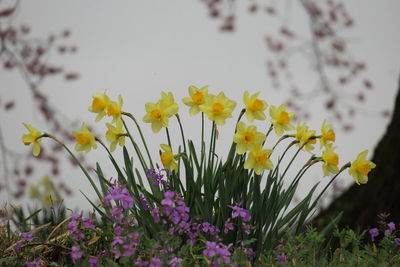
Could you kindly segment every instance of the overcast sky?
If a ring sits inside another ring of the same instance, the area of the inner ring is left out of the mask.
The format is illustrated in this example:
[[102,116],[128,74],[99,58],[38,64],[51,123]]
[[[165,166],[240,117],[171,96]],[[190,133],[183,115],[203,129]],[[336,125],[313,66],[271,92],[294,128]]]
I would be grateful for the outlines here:
[[[140,121],[144,114],[144,102],[156,102],[161,90],[173,92],[178,101],[187,95],[187,87],[192,84],[197,86],[210,85],[210,92],[217,93],[222,90],[231,98],[241,103],[243,91],[247,89],[252,92],[260,91],[270,105],[279,105],[285,98],[285,94],[272,88],[264,65],[267,53],[263,37],[274,24],[263,15],[250,16],[240,9],[237,32],[226,34],[218,31],[218,22],[209,18],[206,8],[200,1],[188,0],[154,1],[102,1],[68,1],[38,0],[34,1],[22,1],[17,22],[31,25],[33,36],[45,37],[50,33],[57,33],[66,27],[73,32],[68,42],[79,47],[78,54],[59,58],[55,56],[50,60],[80,73],[80,79],[74,82],[65,82],[60,78],[49,78],[40,89],[49,95],[51,103],[72,120],[79,119],[93,124],[95,116],[87,111],[92,95],[106,89],[114,99],[119,93],[125,98],[124,110],[134,113]],[[337,132],[337,144],[342,163],[353,160],[359,152],[365,149],[372,150],[384,132],[388,121],[376,114],[381,110],[392,107],[397,85],[400,62],[400,38],[398,32],[400,21],[397,13],[400,8],[400,1],[346,0],[346,4],[357,24],[348,34],[354,56],[368,62],[367,76],[375,83],[375,90],[369,93],[364,107],[366,114],[355,117],[356,129],[350,133]],[[24,132],[21,122],[28,122],[45,131],[47,126],[34,111],[28,89],[17,72],[5,72],[0,69],[0,92],[2,97],[6,94],[8,99],[17,99],[17,110],[0,117],[0,121],[8,144],[20,152],[26,150],[19,140]],[[187,114],[187,108],[181,103],[181,113],[188,137],[196,138],[200,129],[199,117],[190,118]],[[62,179],[68,180],[70,185],[86,192],[91,189],[80,171],[64,171]],[[151,138],[150,150],[156,157],[159,143],[165,142],[165,137],[162,133],[155,135],[151,132],[149,125],[143,125],[145,135]],[[234,120],[220,131],[221,141],[220,150],[230,143]],[[329,117],[324,110],[312,110],[315,115],[308,123],[318,130],[323,119]],[[292,13],[293,20],[304,24],[304,12],[294,5]],[[93,161],[98,160],[107,166],[103,151],[98,150],[88,155]],[[76,193],[74,199],[68,201],[73,205],[88,206],[80,194]],[[316,182],[322,172],[318,168],[308,182]],[[347,174],[340,177],[348,186],[353,181]],[[105,130],[102,122],[97,128],[100,133]],[[173,125],[171,130],[178,136],[177,128]],[[44,176],[49,170],[40,170]],[[115,175],[109,171],[108,176]]]

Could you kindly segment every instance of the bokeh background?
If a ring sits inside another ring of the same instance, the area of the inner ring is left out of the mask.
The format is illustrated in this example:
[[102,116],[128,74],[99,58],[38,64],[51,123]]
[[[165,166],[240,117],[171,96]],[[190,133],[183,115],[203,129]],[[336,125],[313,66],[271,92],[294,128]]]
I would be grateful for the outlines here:
[[[120,93],[124,99],[124,110],[132,112],[140,122],[145,113],[144,103],[157,101],[161,91],[173,92],[178,102],[187,95],[188,85],[209,85],[210,92],[217,93],[221,91],[238,103],[234,117],[221,130],[217,149],[222,155],[230,143],[234,123],[242,105],[243,91],[258,92],[271,105],[293,102],[299,106],[299,118],[307,121],[310,127],[319,131],[322,120],[327,119],[336,129],[337,149],[342,164],[353,159],[364,149],[372,150],[385,131],[390,118],[398,83],[400,55],[400,37],[398,33],[400,1],[353,0],[344,2],[347,11],[354,23],[349,27],[338,27],[336,39],[343,41],[346,46],[345,58],[366,63],[362,75],[344,83],[339,78],[347,75],[343,69],[327,68],[326,74],[338,99],[337,110],[343,110],[342,119],[329,108],[330,95],[318,91],[322,86],[316,63],[312,58],[313,33],[310,29],[310,9],[305,9],[303,1],[215,1],[224,3],[213,8],[210,1],[188,0],[155,1],[53,1],[49,0],[25,1],[2,1],[0,10],[17,5],[17,9],[11,16],[0,16],[0,32],[10,27],[17,29],[28,27],[30,32],[23,36],[23,42],[34,44],[47,43],[50,34],[57,37],[42,60],[62,68],[62,74],[31,78],[37,84],[36,90],[45,96],[62,127],[68,130],[78,129],[83,121],[92,126],[99,135],[104,136],[105,129],[104,122],[94,124],[95,115],[87,111],[94,93],[106,91],[114,100]],[[58,153],[57,171],[50,160],[37,161],[29,156],[31,149],[22,145],[21,137],[25,132],[22,122],[29,123],[42,130],[52,132],[54,124],[43,115],[28,79],[16,66],[10,68],[8,55],[1,52],[0,85],[1,172],[0,201],[36,205],[29,197],[29,187],[47,176],[58,185],[63,184],[61,193],[70,209],[88,209],[89,204],[78,190],[92,197],[93,193],[84,175],[70,164],[68,158]],[[296,45],[292,45],[293,40],[281,38],[291,49],[286,58],[291,71],[289,76],[283,71],[279,83],[272,75],[267,60],[277,58],[268,43],[268,36],[277,36],[284,25],[296,35]],[[189,117],[188,108],[181,104],[180,111],[187,137],[199,140],[200,117]],[[103,149],[89,152],[85,160],[89,167],[98,161],[103,166],[108,177],[115,175]],[[164,133],[152,134],[149,125],[143,125],[144,134],[149,137],[151,153],[157,158],[159,144],[166,142]],[[318,168],[310,172],[300,189],[299,199],[313,183],[321,180],[322,171]],[[340,176],[337,187],[344,189],[354,183],[347,173]],[[177,125],[172,121],[173,143],[177,146],[180,141]],[[234,14],[234,29],[228,27],[225,17]],[[294,94],[293,85],[306,95],[302,99]],[[321,50],[331,51],[328,44],[321,42]],[[47,155],[51,155],[52,146],[44,145]],[[118,158],[123,150],[118,148],[115,153]],[[353,106],[354,114],[348,112],[348,106]],[[218,17],[211,16],[216,9],[219,13]]]

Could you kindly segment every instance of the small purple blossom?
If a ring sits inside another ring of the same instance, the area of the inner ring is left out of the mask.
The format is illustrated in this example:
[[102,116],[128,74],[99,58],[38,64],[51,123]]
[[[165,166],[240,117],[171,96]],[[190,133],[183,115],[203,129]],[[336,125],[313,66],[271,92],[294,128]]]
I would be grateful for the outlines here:
[[178,257],[175,257],[171,259],[168,263],[169,266],[174,267],[178,267],[182,266],[182,261],[183,261],[182,259]]
[[234,206],[228,206],[233,210],[232,217],[233,218],[240,217],[244,220],[243,221],[247,222],[251,220],[251,217],[249,211],[236,205]]
[[277,255],[277,259],[282,262],[287,262],[287,258],[286,254],[282,252],[283,253],[281,253]]
[[389,222],[387,225],[388,229],[385,230],[384,235],[387,236],[391,234],[392,234],[393,230],[394,232],[396,228],[396,226],[394,222]]
[[21,235],[21,239],[26,242],[32,242],[34,238],[32,233],[30,233],[22,232]]
[[81,250],[80,246],[72,246],[71,251],[71,255],[70,253],[71,258],[75,264],[75,261],[81,258],[82,258],[83,254],[81,251]]
[[122,207],[122,208],[126,209],[134,207],[133,206],[134,200],[133,196],[131,196],[129,192],[125,187],[126,186],[120,183],[118,181],[115,186],[108,188],[108,190],[109,194],[104,197],[103,200],[105,207],[110,206],[110,201],[113,200],[118,203],[119,202]]
[[375,240],[375,236],[376,238],[379,234],[379,230],[376,228],[371,228],[369,231],[369,233],[371,237],[372,242],[376,241]]
[[36,258],[38,259],[35,259],[32,261],[25,262],[26,267],[40,267],[45,266],[42,264],[44,264],[43,260],[40,258]]
[[210,241],[206,241],[205,246],[206,244],[206,248],[207,249],[203,250],[203,255],[207,256],[207,257],[211,258],[211,266],[220,266],[221,263],[227,264],[230,262],[230,258],[231,254],[229,251],[229,245],[228,247],[222,244],[223,243],[218,243]]
[[95,229],[95,227],[92,222],[92,219],[90,218],[85,218],[83,221],[83,226],[86,228]]
[[156,257],[152,257],[150,263],[149,267],[161,267],[163,263],[162,260]]
[[89,260],[89,267],[100,267],[99,263],[99,259],[95,257],[91,257]]
[[396,245],[400,246],[400,238],[394,238],[394,243],[395,241]]

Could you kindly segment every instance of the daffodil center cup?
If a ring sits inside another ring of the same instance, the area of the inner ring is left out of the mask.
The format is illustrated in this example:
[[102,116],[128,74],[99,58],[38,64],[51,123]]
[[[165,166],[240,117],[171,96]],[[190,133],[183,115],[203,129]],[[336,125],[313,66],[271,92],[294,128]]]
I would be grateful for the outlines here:
[[112,116],[120,114],[121,112],[120,108],[115,104],[109,104],[107,107],[107,114],[108,116]]
[[161,154],[160,157],[161,161],[165,167],[166,166],[169,165],[172,161],[173,160],[173,156],[170,154]]
[[162,117],[162,114],[160,110],[159,109],[155,109],[151,111],[150,115],[153,120],[160,121]]
[[371,170],[372,169],[371,165],[366,162],[361,162],[356,164],[356,171],[363,175],[368,175],[368,174]]
[[268,159],[268,158],[267,154],[262,153],[264,154],[259,154],[255,156],[255,161],[256,161],[258,165],[265,165]]
[[289,114],[285,111],[281,111],[278,116],[277,121],[280,124],[288,124],[290,121]]
[[250,145],[254,143],[254,139],[255,139],[254,133],[250,132],[245,132],[243,135],[243,143],[247,145]]
[[90,143],[91,141],[91,135],[84,133],[79,133],[77,134],[76,135],[76,142],[81,145],[85,145]]
[[195,92],[192,96],[192,100],[195,104],[200,105],[205,103],[205,101],[203,93],[199,91]]
[[339,161],[338,156],[338,155],[334,153],[330,153],[325,155],[324,154],[323,159],[328,165],[337,166]]
[[263,102],[259,99],[255,99],[251,104],[249,108],[250,108],[250,110],[254,112],[261,111],[263,110],[264,106]]
[[327,141],[333,141],[334,143],[335,139],[335,132],[333,130],[329,130],[326,134],[323,135],[323,138]]
[[104,110],[107,104],[103,99],[98,98],[94,98],[92,104],[92,110],[95,111],[100,111]]
[[221,115],[223,113],[224,109],[224,105],[222,103],[216,102],[218,103],[214,103],[212,106],[212,114],[216,116]]

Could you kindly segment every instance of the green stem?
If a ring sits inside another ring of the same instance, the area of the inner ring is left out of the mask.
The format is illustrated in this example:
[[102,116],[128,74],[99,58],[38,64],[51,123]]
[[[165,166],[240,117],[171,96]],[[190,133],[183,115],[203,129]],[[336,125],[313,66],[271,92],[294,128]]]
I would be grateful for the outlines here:
[[170,136],[169,131],[167,126],[165,129],[166,129],[166,132],[168,144],[171,148],[172,150]]
[[68,147],[54,136],[50,134],[46,133],[42,136],[44,137],[48,137],[50,138],[65,148],[66,150],[78,165],[82,171],[88,179],[90,183],[94,189],[99,199],[102,199],[102,196],[96,185],[86,169],[80,162]]
[[178,121],[178,125],[179,123],[181,133],[182,139],[184,150],[185,154],[187,151],[185,141],[184,133],[180,118],[178,114],[175,114],[176,117]]
[[201,158],[200,171],[202,171],[203,165],[204,159],[205,161],[205,151],[204,134],[204,114],[205,113],[201,112]]
[[137,155],[144,171],[144,173],[146,173],[148,169],[147,165],[144,160],[142,153],[141,153],[139,148],[136,142],[134,141],[124,120],[121,117],[121,120],[123,123],[125,129],[129,138],[131,141]]
[[142,141],[144,146],[149,159],[150,164],[151,168],[155,168],[154,167],[151,156],[150,155],[147,144],[141,129],[137,121],[134,116],[130,113],[124,112],[122,112],[122,114],[128,116],[135,124],[138,130]]

